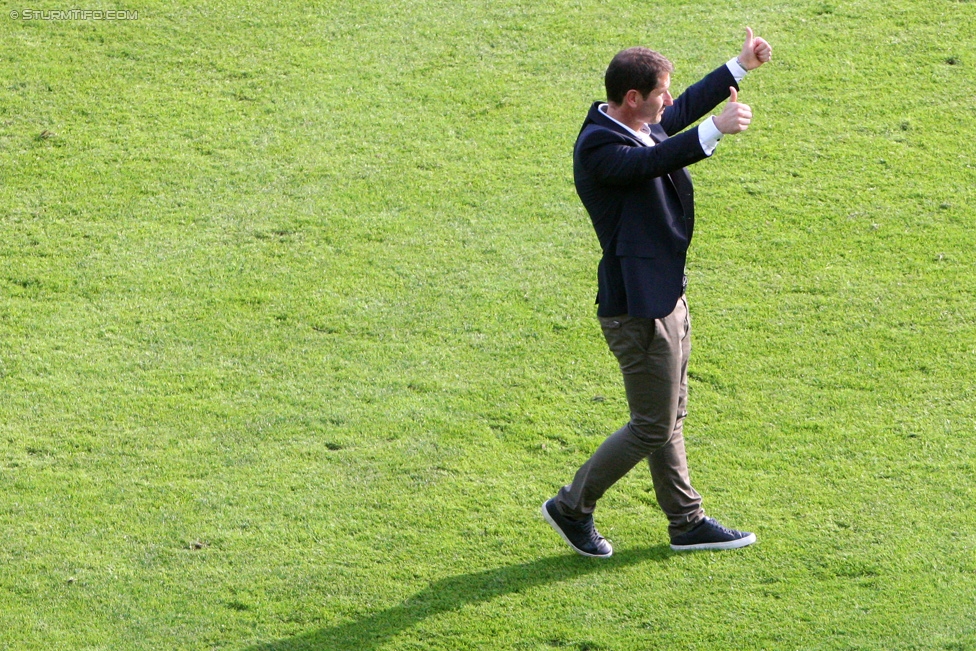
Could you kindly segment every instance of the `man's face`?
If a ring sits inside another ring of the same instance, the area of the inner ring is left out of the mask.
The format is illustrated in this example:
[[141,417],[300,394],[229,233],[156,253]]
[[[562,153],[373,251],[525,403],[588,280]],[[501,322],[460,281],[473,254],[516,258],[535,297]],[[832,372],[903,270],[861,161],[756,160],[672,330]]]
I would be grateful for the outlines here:
[[637,112],[639,119],[648,124],[655,124],[659,123],[663,115],[665,108],[673,104],[673,99],[670,94],[669,90],[670,84],[670,75],[665,72],[660,80],[657,88],[649,93],[646,99],[641,98],[639,93],[637,93],[637,101],[638,103]]

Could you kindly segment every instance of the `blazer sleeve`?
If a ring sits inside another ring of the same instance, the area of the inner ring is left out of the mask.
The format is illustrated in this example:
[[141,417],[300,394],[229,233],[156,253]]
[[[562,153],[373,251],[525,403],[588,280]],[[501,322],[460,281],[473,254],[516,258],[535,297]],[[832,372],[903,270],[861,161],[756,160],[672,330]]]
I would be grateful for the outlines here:
[[662,117],[660,125],[665,131],[670,136],[683,130],[690,125],[696,122],[730,96],[729,87],[739,88],[738,84],[727,66],[723,64],[700,80],[686,89],[674,102],[672,106],[666,108]]
[[638,181],[664,176],[706,158],[698,137],[697,130],[691,130],[650,147],[637,147],[619,134],[605,128],[593,128],[581,136],[576,152],[580,164],[586,172],[599,182],[611,185],[628,185]]

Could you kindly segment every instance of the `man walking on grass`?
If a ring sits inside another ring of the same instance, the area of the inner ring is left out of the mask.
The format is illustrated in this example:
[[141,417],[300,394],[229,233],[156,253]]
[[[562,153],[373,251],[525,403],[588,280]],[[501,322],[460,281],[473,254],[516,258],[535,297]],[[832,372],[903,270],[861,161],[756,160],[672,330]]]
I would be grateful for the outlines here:
[[[607,343],[620,364],[631,415],[630,421],[606,440],[555,497],[542,504],[543,516],[574,550],[585,556],[610,557],[613,547],[594,527],[593,512],[600,496],[643,459],[648,460],[658,502],[668,519],[672,550],[731,549],[755,543],[755,534],[726,528],[703,513],[700,496],[690,484],[683,437],[683,423],[686,413],[690,326],[686,296],[685,258],[695,224],[692,181],[685,167],[711,156],[723,136],[746,131],[752,116],[750,107],[737,101],[738,84],[747,73],[771,59],[771,46],[748,29],[740,55],[719,67],[673,100],[669,91],[672,63],[656,52],[639,46],[617,53],[605,73],[607,101],[592,104],[574,147],[574,173],[577,192],[590,216],[604,253],[598,268],[598,317]],[[728,97],[721,113],[682,133]]]

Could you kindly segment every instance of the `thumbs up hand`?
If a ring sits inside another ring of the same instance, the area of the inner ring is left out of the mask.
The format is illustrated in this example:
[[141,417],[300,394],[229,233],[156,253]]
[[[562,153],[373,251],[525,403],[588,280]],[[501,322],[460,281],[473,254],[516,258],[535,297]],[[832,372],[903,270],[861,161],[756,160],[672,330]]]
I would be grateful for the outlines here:
[[751,28],[746,26],[746,38],[738,58],[739,64],[748,71],[757,68],[761,65],[771,60],[772,49],[768,42],[759,37],[755,37]]
[[752,119],[752,110],[748,105],[738,102],[737,91],[735,87],[730,87],[730,98],[721,114],[713,118],[714,124],[722,134],[733,134],[741,132],[747,129]]

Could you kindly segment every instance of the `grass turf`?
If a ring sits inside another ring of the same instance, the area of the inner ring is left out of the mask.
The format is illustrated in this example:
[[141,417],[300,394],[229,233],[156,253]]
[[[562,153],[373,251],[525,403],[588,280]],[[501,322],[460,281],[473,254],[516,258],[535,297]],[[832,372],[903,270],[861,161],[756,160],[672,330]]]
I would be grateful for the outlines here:
[[[139,12],[129,21],[0,20],[3,101],[0,105],[0,527],[0,649],[316,649],[951,649],[976,649],[973,491],[976,351],[972,230],[976,4],[960,0],[840,2],[626,3],[260,3],[104,5]],[[774,45],[774,63],[748,76],[739,97],[757,112],[753,126],[694,168],[700,220],[689,266],[695,343],[688,436],[692,476],[713,516],[759,533],[758,546],[730,554],[672,555],[645,469],[634,470],[602,503],[597,522],[618,551],[607,563],[574,557],[538,517],[538,506],[627,415],[618,375],[592,316],[598,246],[572,188],[570,148],[609,58],[623,46],[646,43],[673,58],[676,91],[735,54],[747,23]]]

